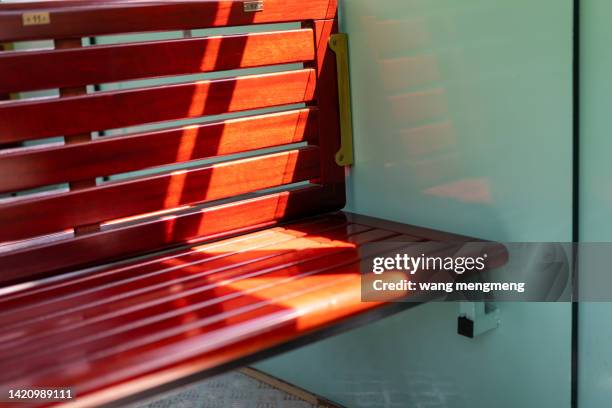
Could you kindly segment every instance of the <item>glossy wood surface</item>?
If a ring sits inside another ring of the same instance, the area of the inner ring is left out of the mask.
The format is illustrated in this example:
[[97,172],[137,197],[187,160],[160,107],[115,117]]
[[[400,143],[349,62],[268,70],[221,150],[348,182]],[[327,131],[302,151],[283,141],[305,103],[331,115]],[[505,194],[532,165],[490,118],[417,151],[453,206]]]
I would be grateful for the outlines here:
[[[67,385],[77,388],[77,406],[98,406],[192,376],[199,379],[215,373],[215,369],[268,350],[286,350],[284,344],[343,323],[356,316],[382,309],[386,302],[362,302],[360,263],[400,248],[408,242],[428,248],[428,239],[453,240],[461,237],[357,215],[337,213],[319,216],[215,242],[192,246],[134,261],[39,282],[0,297],[0,364],[7,369],[0,372],[0,384],[4,387]],[[408,295],[399,291],[390,301]],[[367,244],[387,242],[385,248]],[[498,261],[504,262],[502,252]]]
[[0,192],[16,191],[79,179],[102,176],[108,176],[152,167],[238,153],[270,147],[303,142],[316,142],[318,135],[318,108],[310,108],[266,115],[252,116],[246,118],[122,136],[101,138],[89,143],[32,149],[25,151],[3,154],[0,158]]
[[63,87],[69,87],[108,83],[150,77],[190,74],[300,62],[314,61],[313,34],[311,29],[278,32],[258,33],[206,38],[194,38],[186,39],[85,47],[80,49],[0,53],[0,93],[6,93]]
[[361,303],[359,262],[376,254],[364,244],[381,241],[419,241],[416,237],[348,222],[341,217],[322,216],[317,218],[168,254],[151,259],[53,281],[0,299],[0,361],[5,369],[0,374],[0,384],[16,386],[26,380],[31,384],[70,384],[75,387],[81,404],[108,402],[121,396],[121,392],[103,393],[116,383],[132,384],[131,393],[145,386],[137,380],[150,375],[149,388],[162,378],[169,380],[216,366],[264,348],[272,347],[362,312],[379,307],[381,303]]
[[102,130],[131,126],[147,123],[204,116],[311,101],[314,96],[315,83],[312,79],[315,75],[315,71],[310,69],[270,74],[246,76],[234,78],[129,90],[101,92],[102,93],[48,100],[38,100],[0,104],[0,143],[4,143]]
[[[108,34],[134,32],[179,30],[267,23],[276,23],[333,18],[337,11],[337,0],[310,0],[306,2],[299,0],[265,0],[265,11],[253,13],[245,12],[243,0],[215,0],[162,2],[156,1],[87,1],[47,1],[22,4],[0,4],[0,42],[52,38],[80,37]],[[22,13],[35,11],[49,12],[50,24],[24,26]]]
[[318,147],[308,147],[302,149],[223,163],[205,167],[119,182],[108,183],[93,187],[70,192],[18,201],[0,206],[0,241],[11,241],[60,231],[76,225],[87,225],[135,215],[176,208],[188,205],[213,201],[279,186],[318,178],[320,169]]
[[31,279],[37,276],[54,274],[79,267],[95,265],[109,260],[125,258],[130,255],[156,251],[168,246],[194,241],[203,241],[246,232],[255,229],[273,226],[284,220],[308,216],[334,210],[335,206],[329,205],[330,199],[326,190],[319,186],[309,186],[296,190],[288,191],[214,207],[133,222],[128,222],[113,226],[101,232],[85,236],[37,245],[0,254],[0,285]]
[[[29,88],[60,86],[60,98],[0,103],[0,143],[4,144],[63,135],[67,144],[0,152],[0,192],[10,192],[68,182],[71,192],[16,200],[0,205],[0,221],[5,227],[0,235],[0,283],[13,282],[161,249],[167,246],[270,226],[284,220],[340,209],[341,203],[321,178],[323,150],[313,147],[256,159],[243,160],[156,176],[137,176],[132,180],[94,185],[95,178],[260,149],[299,143],[321,144],[321,126],[333,126],[328,115],[323,121],[316,94],[319,66],[315,61],[323,51],[317,46],[314,27],[266,33],[103,46],[81,47],[79,26],[86,21],[94,28],[93,17],[120,16],[136,31],[136,20],[162,30],[175,22],[178,15],[206,10],[211,21],[198,20],[202,27],[293,20],[292,13],[300,16],[295,22],[336,15],[336,1],[315,1],[286,12],[291,2],[266,1],[264,12],[243,14],[243,2],[226,1],[152,2],[110,0],[103,2],[26,3],[19,5],[0,5],[0,20],[33,12],[48,11],[52,21],[45,27],[22,27],[14,30],[18,36],[31,29],[52,33],[57,50],[7,53],[1,56],[14,75],[21,76]],[[205,81],[84,94],[84,85],[129,78],[214,71],[299,61],[305,62],[305,69]],[[308,103],[308,108],[235,120],[91,140],[90,132],[181,119],[293,104]],[[263,195],[257,191],[303,181],[309,184],[296,190]],[[78,236],[57,241],[53,238],[26,239],[73,228]],[[222,199],[235,201],[221,206],[198,209],[201,204]],[[113,24],[104,28],[115,34],[124,21],[116,17]],[[102,232],[85,229],[102,223]],[[189,19],[182,19],[182,29],[189,30]],[[73,25],[55,25],[63,17]],[[257,193],[256,198],[245,200],[244,193]]]
[[[181,30],[190,30],[190,19],[199,14],[198,28],[269,22],[302,22],[336,15],[336,1],[316,1],[308,3],[267,1],[263,12],[245,14],[243,1],[152,2],[111,0],[103,2],[30,2],[17,5],[0,5],[0,22],[24,17],[26,13],[49,12],[50,22],[37,27],[2,28],[25,39],[31,32],[51,34],[57,50],[0,54],[7,74],[6,89],[36,89],[59,86],[61,98],[31,99],[0,104],[0,145],[63,135],[66,143],[0,152],[0,192],[11,192],[68,182],[71,191],[13,200],[0,205],[0,223],[4,225],[0,238],[0,283],[17,281],[162,249],[166,246],[274,225],[282,220],[339,209],[342,205],[321,176],[325,150],[310,146],[296,151],[155,176],[135,176],[131,180],[100,184],[102,177],[272,147],[287,146],[285,150],[296,149],[295,142],[322,145],[321,126],[333,126],[333,122],[320,120],[318,83],[321,42],[317,45],[314,24],[303,24],[304,28],[254,34],[82,47],[80,26],[95,30],[99,21],[112,18],[103,29],[114,34],[121,33],[120,27],[137,31],[161,31],[181,21]],[[86,94],[84,84],[280,64],[303,61],[306,68],[282,72]],[[306,103],[308,108],[186,127],[90,140],[91,132],[277,106]],[[309,182],[302,188],[261,197],[260,191],[297,182]],[[30,238],[73,228],[77,238],[26,240]],[[233,201],[218,207],[192,208],[221,199]],[[244,193],[255,193],[255,199],[245,200]],[[102,232],[88,230],[101,224]]]

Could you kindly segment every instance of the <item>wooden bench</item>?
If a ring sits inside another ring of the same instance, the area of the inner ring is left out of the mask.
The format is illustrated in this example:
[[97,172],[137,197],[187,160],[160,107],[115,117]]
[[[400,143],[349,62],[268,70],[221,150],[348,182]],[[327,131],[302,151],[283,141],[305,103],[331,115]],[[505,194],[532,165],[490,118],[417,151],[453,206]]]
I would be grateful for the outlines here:
[[[0,43],[53,39],[55,49],[0,52],[0,95],[59,88],[59,97],[0,101],[0,194],[19,193],[0,202],[0,388],[71,387],[78,394],[74,406],[120,405],[297,347],[408,307],[401,303],[361,302],[359,263],[371,256],[364,244],[388,241],[469,240],[463,237],[342,212],[345,202],[345,170],[333,160],[341,145],[336,61],[327,41],[337,30],[336,0],[265,0],[262,11],[250,11],[257,1],[55,1],[0,5]],[[272,26],[265,32],[102,45],[83,45],[83,39],[118,34],[258,25],[266,23],[300,23],[291,29]],[[278,66],[274,72],[255,75],[234,72],[215,79],[115,90],[100,90],[100,85],[131,80]],[[108,130],[238,112],[249,113],[238,118],[104,136]],[[280,112],[260,113],[255,109],[283,107]],[[43,192],[35,189],[60,185],[59,189]],[[180,169],[163,166],[184,164]]]

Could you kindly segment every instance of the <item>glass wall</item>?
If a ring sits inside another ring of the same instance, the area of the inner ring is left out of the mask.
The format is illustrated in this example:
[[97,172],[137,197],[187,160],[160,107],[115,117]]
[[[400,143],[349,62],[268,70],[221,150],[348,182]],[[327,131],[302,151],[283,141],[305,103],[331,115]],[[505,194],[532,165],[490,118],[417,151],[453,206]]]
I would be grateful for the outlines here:
[[[572,0],[383,0],[347,0],[342,3],[342,27],[350,36],[356,163],[350,174],[348,209],[355,212],[497,241],[572,241]],[[258,367],[349,407],[538,407],[570,407],[571,391],[571,304],[500,304],[501,327],[474,340],[456,335],[457,304],[441,303],[420,306],[378,323],[265,362]]]
[[[581,65],[580,88],[581,107],[580,146],[581,153],[580,164],[580,228],[581,240],[587,242],[612,242],[612,161],[609,153],[612,146],[609,124],[612,87],[610,76],[612,69],[612,51],[610,44],[612,37],[612,3],[606,0],[582,0],[581,5]],[[596,408],[609,406],[612,399],[612,328],[609,322],[612,318],[612,303],[580,303],[579,308],[579,329],[578,344],[579,368],[578,375],[580,408]],[[582,257],[581,262],[580,286],[592,284],[590,259]]]

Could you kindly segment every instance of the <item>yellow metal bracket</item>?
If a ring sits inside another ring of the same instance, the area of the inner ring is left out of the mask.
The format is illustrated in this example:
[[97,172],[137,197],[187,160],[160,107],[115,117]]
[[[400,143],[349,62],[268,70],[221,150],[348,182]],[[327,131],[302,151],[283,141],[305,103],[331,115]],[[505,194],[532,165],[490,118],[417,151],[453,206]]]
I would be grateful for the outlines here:
[[340,121],[341,135],[341,147],[335,156],[338,166],[349,166],[354,163],[353,146],[353,136],[350,83],[349,72],[348,35],[344,33],[333,34],[330,38],[329,45],[336,55],[337,59],[337,70],[339,98]]

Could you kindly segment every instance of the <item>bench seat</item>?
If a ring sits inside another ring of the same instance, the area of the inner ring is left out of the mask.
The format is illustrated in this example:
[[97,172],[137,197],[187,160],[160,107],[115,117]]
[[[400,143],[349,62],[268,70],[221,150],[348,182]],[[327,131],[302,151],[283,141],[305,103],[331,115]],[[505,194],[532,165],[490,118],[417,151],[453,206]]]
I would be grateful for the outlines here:
[[[330,335],[329,326],[336,333],[373,319],[367,312],[381,313],[381,303],[361,301],[361,276],[358,263],[374,255],[367,243],[386,241],[417,241],[465,238],[348,213],[331,213],[198,246],[184,248],[114,264],[19,284],[3,289],[0,299],[0,384],[2,388],[74,386],[79,405],[90,406],[119,400],[143,398],[142,393],[160,392],[160,387],[171,389],[179,382],[194,381]],[[409,303],[386,304],[384,314],[410,307]]]

